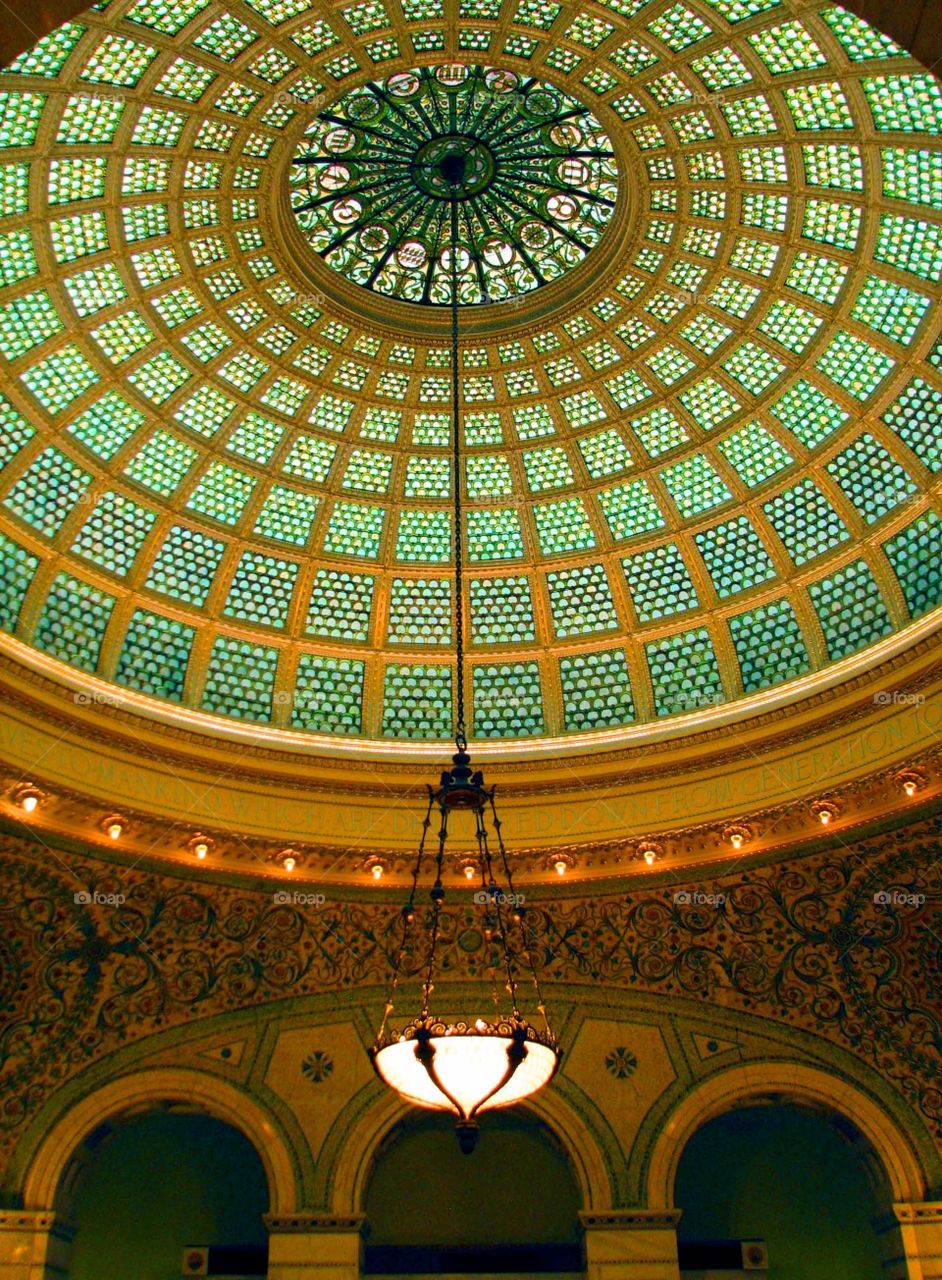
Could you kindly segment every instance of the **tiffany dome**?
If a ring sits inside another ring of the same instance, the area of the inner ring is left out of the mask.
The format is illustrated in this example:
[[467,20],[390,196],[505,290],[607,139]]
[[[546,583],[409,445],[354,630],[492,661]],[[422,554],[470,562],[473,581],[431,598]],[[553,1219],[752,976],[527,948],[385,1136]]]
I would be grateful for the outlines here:
[[306,131],[291,163],[291,204],[303,235],[337,273],[390,296],[424,304],[450,301],[451,207],[455,201],[459,296],[461,304],[509,301],[560,276],[595,246],[614,209],[617,189],[612,145],[590,112],[567,96],[538,81],[503,70],[447,64],[392,75],[384,84],[369,83],[322,112]]
[[[867,665],[931,627],[942,596],[938,479],[942,464],[942,358],[937,321],[942,263],[942,95],[937,81],[888,39],[840,7],[764,0],[611,0],[611,4],[390,0],[312,8],[299,0],[109,0],[47,37],[0,76],[0,413],[0,620],[9,652],[80,689],[210,726],[223,717],[275,737],[356,750],[365,742],[433,752],[452,725],[450,378],[438,178],[443,158],[462,154],[462,401],[471,738],[533,750],[565,742],[593,746],[784,701]],[[532,125],[531,149],[504,141]]]

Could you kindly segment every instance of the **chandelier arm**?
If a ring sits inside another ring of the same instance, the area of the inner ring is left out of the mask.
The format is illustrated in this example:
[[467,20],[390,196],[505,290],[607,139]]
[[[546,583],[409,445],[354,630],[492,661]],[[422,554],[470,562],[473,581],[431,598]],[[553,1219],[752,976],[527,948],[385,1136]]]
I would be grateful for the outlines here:
[[477,840],[479,851],[479,863],[483,900],[482,908],[483,920],[482,933],[487,951],[487,962],[491,977],[492,998],[494,1007],[495,1019],[500,1020],[500,1002],[497,978],[497,968],[494,962],[493,951],[493,917],[490,911],[488,896],[489,885],[486,868],[489,864],[489,856],[486,827],[483,820],[483,807],[475,811]]
[[[530,972],[537,1001],[537,1008],[543,1019],[547,1033],[552,1034],[536,965],[534,961],[529,938],[529,929],[525,916],[520,916],[519,924],[524,952]],[[495,797],[496,787],[492,787],[487,794],[492,813],[492,818],[502,863],[511,896],[515,898],[511,867],[502,835],[502,824],[496,809]]]
[[442,884],[442,876],[445,848],[447,837],[448,811],[446,805],[440,804],[441,822],[439,833],[439,842],[436,860],[436,879],[430,894],[432,901],[432,922],[429,938],[429,945],[426,960],[426,975],[423,987],[423,999],[421,1016],[426,1019],[429,1015],[430,996],[433,988],[432,982],[439,930],[441,907],[444,897],[444,890]]
[[517,979],[514,971],[513,954],[509,944],[499,893],[495,892],[496,885],[486,828],[482,818],[481,825],[483,847],[488,881],[486,891],[493,904],[497,920],[498,934],[501,940],[501,945],[507,977],[507,987],[511,1000],[512,1014],[514,1018],[521,1018],[517,997]]
[[427,836],[431,823],[431,813],[435,793],[429,785],[429,800],[420,838],[417,855],[414,865],[410,892],[408,900],[401,913],[402,931],[392,977],[381,1023],[376,1036],[377,1045],[383,1038],[389,1016],[392,1012],[401,974],[402,963],[414,919],[415,900]]
[[460,752],[467,746],[464,701],[464,661],[462,571],[463,546],[462,529],[459,376],[458,360],[459,350],[458,289],[458,247],[459,239],[457,190],[451,197],[451,364],[454,524],[455,598],[456,668],[456,720],[455,743]]
[[514,1075],[517,1069],[527,1056],[527,1047],[515,1034],[513,1040],[507,1051],[508,1066],[503,1076],[493,1089],[476,1103],[467,1119],[473,1120],[480,1111],[491,1098],[495,1097]]

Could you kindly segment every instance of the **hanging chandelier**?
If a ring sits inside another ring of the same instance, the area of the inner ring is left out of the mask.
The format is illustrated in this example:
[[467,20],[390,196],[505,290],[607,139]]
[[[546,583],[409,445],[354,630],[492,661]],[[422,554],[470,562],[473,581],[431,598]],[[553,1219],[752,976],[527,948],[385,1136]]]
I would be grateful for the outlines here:
[[[458,345],[459,205],[466,193],[480,189],[472,139],[445,137],[433,163],[434,176],[450,203],[450,243],[443,252],[451,279],[451,373],[454,507],[454,550],[456,662],[456,753],[436,788],[431,787],[408,899],[401,912],[401,934],[385,1011],[370,1056],[378,1076],[405,1100],[420,1107],[454,1113],[460,1149],[467,1155],[475,1148],[480,1114],[517,1103],[546,1086],[557,1070],[561,1054],[548,1021],[533,956],[522,896],[516,893],[492,789],[486,789],[481,771],[472,770],[465,732]],[[473,820],[476,858],[465,865],[472,875],[480,874],[480,889],[473,895],[483,914],[481,932],[489,958],[491,1015],[448,1020],[431,1011],[445,889],[442,882],[451,817],[458,812]],[[396,1030],[389,1023],[407,959],[423,949],[420,1012]],[[439,820],[430,903],[420,927],[416,902],[429,832],[437,809]],[[541,1027],[534,1027],[522,1011],[522,989],[531,982]]]

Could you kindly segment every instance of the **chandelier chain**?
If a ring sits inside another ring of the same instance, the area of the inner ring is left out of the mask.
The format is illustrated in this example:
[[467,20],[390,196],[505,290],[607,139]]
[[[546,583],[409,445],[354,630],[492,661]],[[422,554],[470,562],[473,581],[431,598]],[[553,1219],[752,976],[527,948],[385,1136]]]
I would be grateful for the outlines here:
[[460,421],[458,356],[459,352],[458,289],[458,203],[457,192],[453,190],[451,202],[451,362],[454,528],[456,665],[456,710],[455,743],[460,752],[467,746],[465,719],[464,659],[462,573],[463,545],[462,529]]
[[[547,1032],[551,1034],[546,1008],[536,964],[533,957],[530,941],[531,930],[522,915],[519,923],[524,952],[531,975],[534,989],[537,999],[537,1007],[543,1019]],[[492,787],[488,795],[499,851],[511,901],[516,900],[510,863],[502,835],[502,824],[496,809],[495,797],[496,787]]]

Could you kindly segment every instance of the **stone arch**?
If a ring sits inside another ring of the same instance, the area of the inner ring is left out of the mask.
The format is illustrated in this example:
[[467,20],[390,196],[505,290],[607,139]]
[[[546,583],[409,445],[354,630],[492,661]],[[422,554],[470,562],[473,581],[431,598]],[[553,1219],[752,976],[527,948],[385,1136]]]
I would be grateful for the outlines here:
[[826,1107],[850,1121],[870,1144],[880,1161],[893,1202],[910,1202],[923,1200],[927,1179],[912,1144],[890,1115],[859,1087],[822,1070],[798,1063],[742,1063],[709,1077],[686,1094],[667,1116],[652,1149],[646,1175],[646,1205],[653,1209],[673,1208],[675,1179],[681,1156],[693,1133],[709,1121],[736,1108],[773,1095],[794,1104]]
[[[367,1187],[373,1166],[394,1125],[415,1109],[390,1092],[385,1091],[343,1125],[344,1143],[336,1149],[334,1166],[328,1173],[330,1212],[342,1216],[363,1214]],[[579,1187],[583,1210],[588,1211],[611,1208],[617,1193],[597,1137],[579,1114],[560,1095],[559,1090],[548,1090],[530,1099],[520,1108],[545,1124],[570,1162]]]
[[295,1213],[298,1199],[296,1176],[291,1154],[277,1123],[249,1094],[220,1079],[192,1069],[158,1068],[130,1073],[108,1083],[81,1098],[53,1123],[42,1139],[28,1167],[23,1184],[23,1203],[30,1209],[52,1210],[57,1207],[57,1195],[65,1173],[81,1143],[103,1122],[130,1114],[137,1114],[167,1102],[186,1104],[238,1129],[252,1145],[261,1160],[268,1182],[271,1214]]

